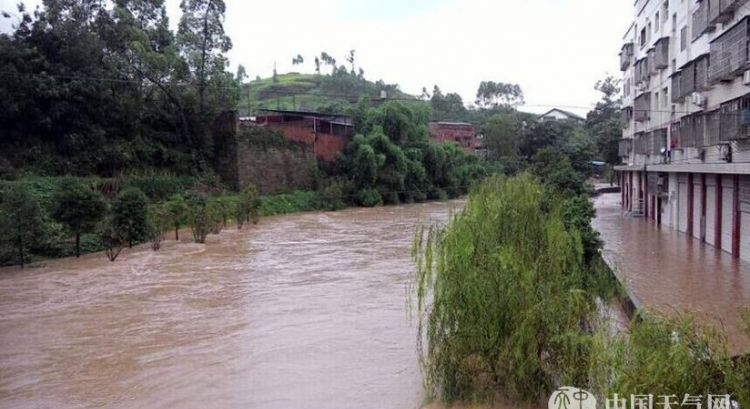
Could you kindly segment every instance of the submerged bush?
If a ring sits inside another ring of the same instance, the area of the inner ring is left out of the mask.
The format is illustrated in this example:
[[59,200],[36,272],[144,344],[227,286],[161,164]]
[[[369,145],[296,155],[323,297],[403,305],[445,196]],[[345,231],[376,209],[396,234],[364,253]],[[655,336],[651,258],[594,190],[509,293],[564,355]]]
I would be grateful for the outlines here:
[[685,395],[702,395],[704,400],[710,395],[729,395],[743,407],[750,407],[750,361],[747,357],[732,359],[724,333],[711,328],[698,328],[689,316],[667,318],[648,316],[642,321],[632,322],[629,336],[624,335],[614,336],[599,332],[594,338],[591,359],[589,363],[591,390],[599,396],[610,396],[615,392],[622,396],[652,392],[662,396],[673,395],[672,406],[677,407]]

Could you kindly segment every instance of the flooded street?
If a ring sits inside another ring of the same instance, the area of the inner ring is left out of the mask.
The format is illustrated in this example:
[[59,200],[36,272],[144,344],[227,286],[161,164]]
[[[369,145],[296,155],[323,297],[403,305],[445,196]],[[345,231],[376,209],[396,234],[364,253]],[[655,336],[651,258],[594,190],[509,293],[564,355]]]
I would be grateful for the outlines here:
[[445,220],[459,202],[451,202],[295,215],[264,219],[258,227],[243,230],[227,229],[219,236],[211,236],[207,245],[167,241],[159,253],[144,247],[124,252],[114,264],[101,254],[48,262],[25,271],[0,269],[0,408],[319,408],[415,408],[421,403],[421,380],[416,351],[416,323],[407,306],[408,283],[413,270],[409,255],[416,223]]
[[747,350],[750,346],[744,333],[740,315],[741,309],[750,306],[750,264],[733,259],[730,255],[667,227],[662,228],[647,220],[624,215],[620,203],[620,193],[601,195],[594,200],[598,215],[593,222],[605,243],[604,255],[626,282],[631,293],[643,308],[665,314],[671,314],[688,312],[695,316],[699,324],[707,324],[725,328],[734,351]]

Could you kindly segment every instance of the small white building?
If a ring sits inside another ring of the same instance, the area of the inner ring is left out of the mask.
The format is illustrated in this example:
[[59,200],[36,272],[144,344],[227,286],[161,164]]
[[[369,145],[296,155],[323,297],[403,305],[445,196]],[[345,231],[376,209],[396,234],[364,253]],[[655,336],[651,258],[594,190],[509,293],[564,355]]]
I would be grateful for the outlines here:
[[582,124],[586,119],[581,116],[571,112],[556,108],[554,108],[549,111],[541,115],[540,114],[540,119],[544,121],[570,120]]

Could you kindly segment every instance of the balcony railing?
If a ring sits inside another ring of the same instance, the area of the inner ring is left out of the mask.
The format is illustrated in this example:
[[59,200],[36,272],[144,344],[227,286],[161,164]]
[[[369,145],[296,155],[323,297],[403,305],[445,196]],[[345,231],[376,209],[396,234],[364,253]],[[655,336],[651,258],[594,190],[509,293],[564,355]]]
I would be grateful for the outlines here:
[[748,31],[749,26],[748,23],[750,17],[746,17],[712,42],[710,46],[710,58],[709,81],[712,84],[722,81],[726,81],[734,79],[737,75],[746,69],[748,64],[748,42],[750,38]]

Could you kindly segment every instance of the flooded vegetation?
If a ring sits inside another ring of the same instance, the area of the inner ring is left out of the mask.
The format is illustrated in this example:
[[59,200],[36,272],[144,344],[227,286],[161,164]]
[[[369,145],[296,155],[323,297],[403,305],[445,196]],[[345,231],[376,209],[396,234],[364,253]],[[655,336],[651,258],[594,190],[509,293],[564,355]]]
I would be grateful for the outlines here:
[[0,407],[25,408],[49,407],[170,408],[287,408],[291,407],[348,408],[419,407],[422,400],[422,382],[415,345],[417,337],[416,323],[410,317],[406,295],[412,271],[410,248],[417,224],[444,221],[461,202],[447,202],[267,218],[253,229],[229,230],[208,237],[206,245],[163,240],[161,252],[154,252],[147,245],[125,250],[114,264],[99,254],[42,263],[22,271],[17,268],[0,270]]

